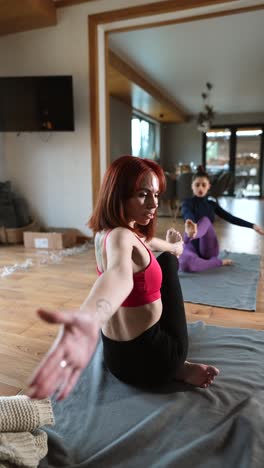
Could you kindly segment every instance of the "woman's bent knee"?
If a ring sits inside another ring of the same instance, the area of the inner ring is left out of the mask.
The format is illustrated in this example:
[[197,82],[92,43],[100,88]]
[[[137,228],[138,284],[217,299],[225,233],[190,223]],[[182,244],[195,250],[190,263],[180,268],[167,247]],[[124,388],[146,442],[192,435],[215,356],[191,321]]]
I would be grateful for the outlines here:
[[177,257],[169,252],[162,252],[157,258],[157,260],[162,269],[171,270],[169,269],[177,270],[178,272],[179,266],[179,262]]
[[185,272],[192,272],[192,266],[194,257],[192,253],[192,255],[187,255],[186,253],[182,255],[179,260],[179,267],[180,271]]

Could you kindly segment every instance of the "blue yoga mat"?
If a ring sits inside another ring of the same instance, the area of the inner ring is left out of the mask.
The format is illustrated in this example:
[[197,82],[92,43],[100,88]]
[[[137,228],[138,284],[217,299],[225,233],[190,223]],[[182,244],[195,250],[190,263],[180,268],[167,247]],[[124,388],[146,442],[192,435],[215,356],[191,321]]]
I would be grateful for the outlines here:
[[233,265],[208,270],[204,272],[192,273],[179,272],[180,281],[183,293],[184,301],[194,303],[209,305],[226,308],[252,311],[256,311],[256,295],[257,287],[260,271],[260,256],[251,254],[229,252],[225,251],[220,254],[220,258],[229,258],[235,261]]
[[90,365],[83,372],[74,390],[66,400],[52,403],[56,424],[53,428],[45,427],[48,434],[48,454],[41,462],[39,468],[218,468],[263,468],[264,386],[264,335],[263,331],[208,326],[201,322],[188,325],[189,337],[188,361],[215,364],[221,371],[213,385],[206,389],[202,389],[175,382],[154,390],[142,390],[125,384],[119,381],[106,370],[103,361],[103,352],[101,340]]

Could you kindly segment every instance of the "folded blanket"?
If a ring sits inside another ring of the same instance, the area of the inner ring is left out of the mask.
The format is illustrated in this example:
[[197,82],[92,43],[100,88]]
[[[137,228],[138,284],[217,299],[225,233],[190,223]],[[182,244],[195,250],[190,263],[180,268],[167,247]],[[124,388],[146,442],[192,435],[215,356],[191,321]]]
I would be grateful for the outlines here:
[[47,434],[43,431],[39,430],[38,428],[45,425],[54,425],[54,417],[50,399],[38,400],[30,400],[27,396],[22,395],[11,397],[0,397],[0,468],[11,468],[15,466],[31,468],[37,467],[40,461],[47,453]]
[[48,450],[47,439],[47,435],[44,431],[37,429],[31,433],[29,432],[12,433],[8,432],[0,434],[0,468],[8,468],[16,466],[31,468],[37,468],[41,459],[44,458]]
[[0,397],[0,433],[7,432],[30,432],[35,429],[46,424],[50,425],[54,425],[54,418],[51,405],[51,401],[49,399],[37,400],[33,400],[23,395],[17,395],[19,396],[7,397]]

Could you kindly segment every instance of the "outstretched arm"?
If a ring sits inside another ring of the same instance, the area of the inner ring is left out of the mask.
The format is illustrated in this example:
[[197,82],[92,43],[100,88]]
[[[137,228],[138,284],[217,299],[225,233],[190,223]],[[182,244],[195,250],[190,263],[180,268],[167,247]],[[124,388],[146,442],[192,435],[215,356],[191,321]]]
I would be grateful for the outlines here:
[[255,224],[254,223],[253,228],[254,230],[261,235],[264,235],[264,229],[261,227]]
[[51,312],[41,308],[37,312],[41,319],[47,322],[61,325],[59,334],[48,352],[44,357],[31,378],[27,393],[30,397],[41,399],[56,393],[56,399],[66,398],[76,383],[82,371],[90,361],[96,348],[100,329],[116,311],[131,291],[133,286],[133,273],[131,257],[133,248],[132,241],[133,235],[129,230],[118,228],[110,233],[107,240],[107,270],[96,281],[90,293],[81,308],[77,310]]
[[244,220],[233,215],[222,208],[217,202],[210,200],[209,204],[210,203],[213,207],[216,214],[223,219],[232,224],[244,227],[253,228],[254,224],[245,220]]
[[264,235],[264,229],[256,224],[251,223],[240,218],[234,216],[222,208],[218,203],[214,202],[210,202],[210,203],[214,203],[215,211],[216,214],[227,221],[233,224],[254,229],[255,231],[261,235]]
[[183,201],[181,211],[184,221],[188,220],[187,219],[192,221],[195,222],[195,218],[194,211],[193,203],[194,203],[192,198],[188,198]]

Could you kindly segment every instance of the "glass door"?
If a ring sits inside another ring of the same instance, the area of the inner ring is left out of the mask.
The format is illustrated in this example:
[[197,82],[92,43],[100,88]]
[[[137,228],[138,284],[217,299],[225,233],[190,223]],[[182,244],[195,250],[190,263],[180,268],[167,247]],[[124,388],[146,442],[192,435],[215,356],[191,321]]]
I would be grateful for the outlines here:
[[203,143],[203,163],[210,177],[213,186],[218,180],[220,185],[220,179],[229,179],[223,193],[225,195],[230,195],[240,197],[262,197],[262,153],[264,149],[264,128],[262,124],[258,125],[235,125],[231,124],[226,126],[211,129],[204,134]]
[[[219,178],[223,178],[223,174],[230,172],[230,153],[231,137],[231,133],[230,129],[226,128],[227,129],[214,129],[206,132],[205,159],[205,163],[206,171],[208,172],[212,186],[216,183]],[[227,186],[226,189],[223,189],[225,194],[230,190]]]
[[231,131],[228,129],[223,129],[219,130],[215,129],[206,133],[206,170],[211,174],[216,174],[223,171],[229,171],[230,149],[230,143]]
[[252,197],[259,197],[261,193],[260,190],[260,170],[261,148],[261,136],[263,132],[261,128],[251,128],[249,129],[241,128],[236,129],[236,143],[235,166],[235,187],[234,194],[237,196]]

